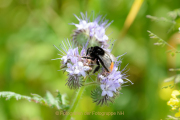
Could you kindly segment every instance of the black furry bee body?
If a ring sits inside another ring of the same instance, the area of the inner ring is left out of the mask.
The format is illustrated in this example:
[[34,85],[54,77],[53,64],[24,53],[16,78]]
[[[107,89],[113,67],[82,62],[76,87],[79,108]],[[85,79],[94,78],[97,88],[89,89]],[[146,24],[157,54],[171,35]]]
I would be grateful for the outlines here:
[[93,60],[91,61],[96,61],[97,66],[93,72],[93,73],[97,72],[100,68],[100,62],[101,64],[105,69],[107,72],[111,72],[113,69],[114,65],[113,60],[114,62],[116,58],[110,53],[105,51],[105,50],[98,46],[96,46],[88,48],[86,53],[86,57],[82,57],[85,58]]

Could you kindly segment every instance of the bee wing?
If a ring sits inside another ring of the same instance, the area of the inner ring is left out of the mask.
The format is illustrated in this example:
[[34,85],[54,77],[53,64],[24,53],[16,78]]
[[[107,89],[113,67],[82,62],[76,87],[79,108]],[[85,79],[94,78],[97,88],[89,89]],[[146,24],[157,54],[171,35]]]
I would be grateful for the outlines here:
[[112,63],[111,56],[108,56],[110,55],[105,53],[104,55],[99,55],[100,60],[99,58],[99,60],[104,68],[109,72],[111,71],[110,67]]
[[108,54],[113,62],[118,60],[117,59],[113,54],[112,54],[108,51],[105,51],[106,54]]
[[117,59],[113,54],[109,54],[109,55],[114,63],[114,61],[117,61]]

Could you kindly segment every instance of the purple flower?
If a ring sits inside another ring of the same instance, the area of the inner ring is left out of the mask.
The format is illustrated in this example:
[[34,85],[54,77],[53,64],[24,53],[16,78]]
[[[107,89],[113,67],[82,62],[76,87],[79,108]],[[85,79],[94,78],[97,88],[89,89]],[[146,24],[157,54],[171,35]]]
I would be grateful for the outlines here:
[[114,81],[112,81],[106,80],[106,82],[101,84],[100,86],[102,90],[102,94],[101,95],[103,96],[108,95],[109,97],[113,97],[113,92],[116,92],[116,87],[113,85],[115,84]]
[[78,49],[78,47],[74,48],[76,49],[71,49],[71,48],[67,51],[65,57],[64,55],[61,59],[64,65],[65,64],[66,64],[68,60],[71,60],[72,63],[76,63],[79,56]]
[[57,58],[60,59],[61,59],[62,63],[61,69],[67,72],[68,74],[68,79],[66,85],[70,86],[68,87],[70,88],[74,88],[74,89],[78,88],[82,86],[83,81],[82,77],[86,77],[87,73],[88,72],[92,70],[92,69],[89,64],[91,63],[87,61],[89,60],[87,59],[81,58],[86,55],[86,50],[87,45],[83,46],[79,53],[79,47],[73,48],[73,47],[68,40],[64,42],[63,43],[62,41],[63,45],[61,45],[61,49],[59,49],[55,46],[61,53],[61,58]]
[[131,81],[126,78],[126,74],[125,73],[121,73],[126,69],[124,69],[121,71],[118,70],[118,67],[121,62],[121,60],[115,62],[113,70],[110,73],[104,72],[98,75],[99,80],[100,78],[101,85],[100,85],[102,92],[101,96],[105,96],[106,95],[110,97],[113,97],[113,93],[119,92],[117,90],[121,88],[121,85],[125,83],[123,79],[130,81],[132,83]]
[[69,63],[67,65],[68,68],[66,70],[69,74],[70,75],[74,75],[81,76],[85,77],[86,75],[86,71],[89,71],[91,68],[88,66],[84,66],[82,62],[78,62],[72,65],[71,63]]
[[69,74],[70,75],[84,76],[84,78],[86,74],[85,72],[90,70],[91,69],[87,63],[87,59],[83,59],[82,56],[85,56],[86,51],[84,47],[82,49],[79,55],[78,47],[75,48],[74,49],[70,48],[67,52],[66,50],[66,55],[62,56],[61,61],[62,59],[63,64],[67,66],[67,69],[66,70]]
[[105,35],[105,28],[101,27],[97,27],[96,30],[95,35],[96,39],[100,41],[101,42],[107,42],[108,40],[108,36]]
[[92,68],[96,70],[96,65],[98,65],[97,59],[91,59],[92,56],[88,55],[85,54],[89,52],[86,50],[90,47],[97,46],[101,47],[109,56],[114,63],[114,66],[112,71],[111,72],[107,72],[101,63],[102,70],[101,73],[98,73],[97,79],[93,80],[93,84],[97,84],[97,87],[93,90],[91,95],[94,100],[93,101],[100,105],[107,104],[109,103],[107,102],[113,102],[113,100],[118,94],[123,84],[124,84],[128,81],[132,83],[133,84],[131,81],[126,78],[127,77],[125,71],[124,73],[125,68],[121,71],[118,69],[122,61],[117,59],[121,57],[122,55],[114,59],[114,57],[111,53],[112,47],[114,43],[110,40],[106,34],[106,28],[113,22],[110,22],[103,17],[99,15],[99,16],[92,20],[91,19],[87,17],[87,13],[85,14],[81,13],[81,17],[77,17],[76,15],[74,16],[78,19],[79,23],[72,23],[76,28],[72,36],[72,39],[73,45],[71,45],[69,40],[63,42],[62,41],[63,45],[60,50],[56,47],[61,53],[61,57],[57,59],[61,59],[62,63],[61,69],[67,72],[68,79],[66,85],[71,89],[76,89],[82,86],[84,82],[88,82],[83,85],[92,85],[87,83],[90,82],[84,78],[92,77],[91,76],[95,74],[92,72]]
[[[74,25],[75,25],[77,29],[77,32],[74,32],[78,34],[81,33],[78,31],[82,31],[86,33],[86,35],[87,35],[91,38],[96,38],[97,42],[99,42],[102,46],[103,44],[107,45],[107,42],[109,38],[108,37],[105,33],[106,29],[113,21],[109,23],[108,24],[108,20],[103,20],[105,19],[101,17],[103,16],[98,16],[95,20],[91,21],[89,21],[91,20],[87,18],[87,12],[85,16],[82,12],[81,15],[82,18],[76,16],[76,15],[74,16],[78,19],[79,23],[78,24],[74,23],[71,24]],[[72,36],[77,36],[76,34]]]
[[77,19],[79,20],[79,24],[74,24],[77,28],[78,30],[87,29],[89,25],[88,24],[85,20],[83,20]]
[[108,74],[107,76],[99,75],[99,79],[101,80],[101,85],[102,93],[101,95],[103,96],[108,95],[109,97],[113,97],[113,92],[117,92],[115,91],[122,86],[120,85],[123,84],[122,76],[119,70],[118,72],[117,69],[112,69],[114,70],[110,73],[106,73]]

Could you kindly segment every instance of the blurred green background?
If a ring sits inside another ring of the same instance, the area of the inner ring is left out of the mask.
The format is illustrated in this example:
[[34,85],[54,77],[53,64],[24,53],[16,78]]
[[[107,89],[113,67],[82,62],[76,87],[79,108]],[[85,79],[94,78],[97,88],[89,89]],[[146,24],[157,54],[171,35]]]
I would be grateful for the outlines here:
[[[35,93],[44,96],[46,91],[50,91],[56,97],[56,90],[68,94],[70,102],[74,96],[75,91],[69,89],[65,84],[66,75],[62,71],[58,71],[60,66],[60,61],[54,61],[50,59],[58,58],[58,51],[53,45],[58,46],[64,38],[71,38],[70,36],[75,28],[75,27],[68,24],[73,22],[78,24],[78,20],[72,15],[75,14],[80,17],[80,12],[84,13],[87,11],[89,15],[93,10],[96,14],[107,15],[106,18],[114,21],[107,30],[106,33],[109,34],[113,32],[109,37],[116,40],[112,53],[117,56],[127,52],[123,59],[122,68],[128,64],[129,72],[129,79],[135,84],[121,89],[122,94],[116,99],[114,104],[107,106],[100,107],[93,103],[90,97],[91,88],[86,89],[75,111],[82,112],[90,112],[94,111],[98,112],[111,112],[124,111],[124,115],[105,116],[95,115],[74,115],[73,117],[77,120],[90,120],[94,119],[101,120],[155,120],[165,119],[171,112],[167,102],[169,100],[172,89],[160,89],[165,85],[163,80],[177,74],[177,72],[169,72],[168,68],[176,68],[180,67],[180,58],[177,54],[172,58],[167,52],[167,46],[164,47],[154,46],[155,40],[149,38],[149,34],[147,32],[148,29],[165,40],[170,41],[175,33],[177,38],[180,37],[177,33],[178,31],[178,26],[175,26],[175,31],[167,32],[170,28],[172,24],[167,22],[159,21],[154,22],[146,17],[146,15],[151,15],[159,17],[168,17],[168,12],[178,8],[180,4],[180,0],[163,0],[159,1],[155,0],[148,0],[144,1],[134,21],[124,36],[121,35],[125,21],[134,1],[135,0],[49,0],[0,0],[0,91],[12,91],[24,95],[30,95],[31,93]],[[6,101],[5,98],[0,98],[0,120],[61,120],[63,116],[55,115],[56,109],[48,107],[24,100],[17,101],[13,99]],[[180,48],[178,45],[176,49]]]

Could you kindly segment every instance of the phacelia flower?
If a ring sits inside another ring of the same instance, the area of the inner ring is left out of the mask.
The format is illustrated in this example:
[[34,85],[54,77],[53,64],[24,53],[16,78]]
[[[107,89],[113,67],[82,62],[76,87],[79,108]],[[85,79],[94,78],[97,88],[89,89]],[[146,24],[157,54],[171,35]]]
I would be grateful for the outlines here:
[[[103,72],[98,75],[98,78],[100,82],[100,87],[98,92],[101,91],[101,94],[99,94],[98,93],[99,97],[92,97],[94,98],[94,102],[97,102],[97,104],[101,104],[102,105],[103,103],[108,104],[108,101],[113,102],[113,100],[119,93],[119,91],[124,83],[131,82],[129,83],[133,84],[131,81],[126,78],[126,73],[123,73],[125,69],[124,67],[124,69],[120,71],[119,69],[118,71],[118,67],[121,62],[121,60],[115,62],[113,70],[110,72],[103,71]],[[94,93],[91,95],[97,95],[95,92],[97,91],[93,91],[92,93]],[[98,98],[100,99],[95,99]]]
[[85,16],[82,12],[81,15],[82,18],[78,17],[75,15],[76,19],[77,18],[79,22],[78,24],[74,23],[70,23],[73,25],[75,25],[77,29],[76,30],[74,35],[73,33],[73,39],[77,44],[78,38],[77,36],[81,33],[84,33],[86,35],[90,38],[90,44],[94,45],[95,44],[99,44],[100,46],[103,45],[101,46],[106,46],[107,49],[108,45],[107,43],[109,39],[107,35],[105,34],[106,30],[106,28],[113,22],[112,20],[109,24],[108,21],[110,20],[105,20],[104,21],[105,17],[102,18],[102,16],[98,16],[95,20],[91,21],[90,22],[90,18],[87,17],[87,12]]
[[[66,49],[66,46],[63,41],[63,47],[61,44],[61,50],[57,49],[63,54],[60,54],[61,56],[62,65],[61,68],[68,73],[68,77],[66,85],[67,85],[71,88],[75,88],[75,89],[80,87],[81,85],[82,87],[82,82],[83,82],[81,77],[85,77],[87,72],[91,70],[92,69],[89,64],[87,60],[87,59],[82,58],[82,56],[85,56],[86,52],[85,48],[84,46],[79,54],[78,47],[74,48],[69,44],[69,45]],[[70,42],[69,41],[67,42],[66,43],[66,44]]]
[[74,49],[70,48],[67,52],[65,50],[66,54],[66,55],[61,58],[61,59],[64,65],[65,64],[66,64],[69,59],[72,63],[75,63],[79,60],[77,60],[79,56],[78,49],[78,47],[77,47]]
[[85,77],[86,75],[86,71],[90,71],[88,70],[92,69],[88,66],[83,65],[83,63],[82,62],[78,62],[72,65],[71,63],[69,63],[67,65],[68,68],[66,70],[69,74],[70,75],[74,75],[81,76]]
[[[106,30],[108,27],[112,22],[113,21],[110,22],[100,15],[96,18],[92,20],[91,19],[87,17],[87,13],[85,14],[81,13],[81,17],[77,17],[76,15],[74,16],[78,19],[79,23],[71,23],[77,28],[74,32],[71,41],[67,40],[61,45],[61,49],[56,48],[60,51],[60,55],[61,65],[61,70],[62,70],[67,73],[68,78],[67,81],[66,85],[71,89],[77,89],[83,85],[87,85],[96,84],[97,86],[91,93],[91,97],[92,97],[94,102],[95,102],[99,105],[108,104],[109,102],[113,102],[120,92],[119,90],[120,90],[125,83],[129,82],[133,84],[127,77],[125,69],[121,70],[117,69],[119,68],[122,61],[118,55],[118,57],[114,59],[113,54],[112,56],[111,52],[113,45],[111,40],[106,34]],[[97,56],[100,55],[96,53],[90,54],[89,53],[89,48],[94,47],[97,46],[103,49],[103,53],[107,53],[107,55],[103,56]],[[103,64],[105,63],[107,58],[109,63],[113,60],[114,65],[111,70],[110,69],[107,73],[107,68],[105,68]],[[103,62],[101,61],[102,57],[104,57],[104,61]],[[97,68],[98,65],[98,69],[94,74],[94,72]],[[94,79],[91,78],[92,77],[90,76],[95,76]],[[90,77],[90,80],[85,80]],[[88,83],[90,81],[93,83]]]
[[118,81],[105,79],[101,81],[101,85],[100,86],[102,90],[102,92],[101,96],[105,96],[106,95],[110,97],[113,97],[113,92],[116,92],[116,90],[119,86],[120,88],[120,84],[117,82]]

